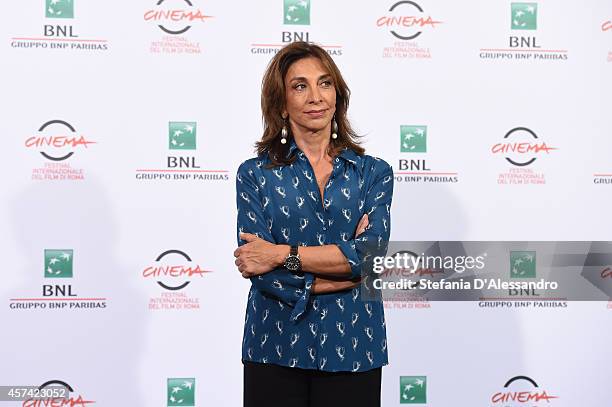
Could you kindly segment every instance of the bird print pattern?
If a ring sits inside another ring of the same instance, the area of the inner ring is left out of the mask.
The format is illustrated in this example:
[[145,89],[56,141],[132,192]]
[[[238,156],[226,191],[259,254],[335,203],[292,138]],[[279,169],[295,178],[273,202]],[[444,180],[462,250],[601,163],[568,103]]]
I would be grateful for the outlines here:
[[[377,242],[386,249],[390,233],[390,212],[393,190],[393,171],[384,160],[366,155],[359,155],[350,149],[344,149],[333,161],[333,168],[322,197],[312,167],[303,153],[292,139],[286,156],[297,155],[292,164],[273,168],[265,168],[271,161],[264,155],[247,160],[240,165],[236,175],[237,203],[237,231],[251,233],[272,243],[305,246],[336,244],[347,259],[353,277],[360,276],[364,253],[358,242]],[[338,292],[317,295],[311,293],[314,277],[312,273],[293,274],[281,267],[252,278],[247,302],[242,349],[242,360],[326,371],[365,371],[388,364],[385,318],[382,301],[365,301],[360,298],[360,287]],[[355,238],[355,229],[364,212],[369,214],[369,225],[363,233]],[[238,237],[238,246],[247,243]]]

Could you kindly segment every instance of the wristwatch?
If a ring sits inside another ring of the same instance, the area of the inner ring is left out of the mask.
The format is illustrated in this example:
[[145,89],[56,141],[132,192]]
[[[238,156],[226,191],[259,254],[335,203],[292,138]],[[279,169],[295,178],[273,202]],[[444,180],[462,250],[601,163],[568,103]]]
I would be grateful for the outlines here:
[[300,272],[302,267],[300,257],[298,253],[298,245],[293,245],[295,246],[291,246],[289,255],[285,258],[284,267],[293,273]]

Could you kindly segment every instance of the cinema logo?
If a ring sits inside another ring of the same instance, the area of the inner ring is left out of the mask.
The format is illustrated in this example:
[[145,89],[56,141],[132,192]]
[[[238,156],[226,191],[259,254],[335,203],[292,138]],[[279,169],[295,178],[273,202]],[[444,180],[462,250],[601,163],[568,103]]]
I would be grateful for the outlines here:
[[[424,279],[439,280],[446,277],[444,268],[438,267],[430,267],[425,265],[422,260],[423,256],[408,250],[400,250],[391,255],[391,257],[402,256],[409,257],[412,261],[407,263],[404,267],[395,265],[392,267],[384,267],[383,271],[378,273],[377,277],[386,282],[400,282],[405,279],[416,280]],[[423,295],[414,290],[392,290],[382,290],[382,297],[385,309],[428,309],[432,308],[432,303]],[[417,264],[416,268],[413,264]]]
[[457,183],[459,179],[458,173],[451,171],[441,171],[431,166],[430,156],[428,153],[428,127],[424,125],[400,125],[400,155],[394,176],[397,183],[429,183],[450,184]]
[[40,20],[32,19],[42,26],[36,34],[31,35],[11,37],[11,47],[15,48],[32,49],[46,49],[80,51],[101,52],[107,51],[109,48],[108,40],[92,38],[84,38],[81,34],[81,29],[83,25],[76,22],[75,4],[76,0],[44,0],[44,15],[45,19],[41,25]]
[[541,172],[536,172],[532,166],[540,157],[546,157],[558,149],[549,145],[538,137],[534,131],[525,127],[516,127],[507,132],[504,136],[502,141],[494,144],[491,148],[491,153],[495,156],[502,156],[511,166],[507,171],[499,174],[497,182],[501,185],[542,185],[546,183],[545,174]]
[[43,274],[45,282],[41,287],[41,296],[32,296],[9,299],[9,308],[15,310],[90,310],[103,309],[107,307],[107,299],[102,297],[90,296],[81,296],[77,294],[77,290],[73,282],[74,272],[74,249],[44,249],[44,270]]
[[43,181],[51,180],[70,181],[84,180],[84,170],[80,168],[75,168],[71,167],[68,161],[75,153],[88,150],[90,146],[97,143],[82,134],[78,134],[75,128],[69,123],[63,120],[55,119],[43,123],[39,128],[37,134],[27,137],[24,144],[27,149],[37,151],[46,160],[44,166],[33,169],[31,179]]
[[192,0],[157,0],[155,6],[145,11],[143,18],[146,23],[156,26],[162,36],[157,40],[150,43],[149,51],[154,54],[202,54],[201,45],[199,41],[192,41],[190,35],[196,27],[201,26],[214,17],[206,14],[202,9],[195,6]]
[[443,22],[433,17],[419,4],[413,1],[397,1],[392,4],[387,11],[376,19],[376,27],[381,30],[385,31],[391,41],[383,47],[382,58],[421,59],[431,59],[432,55],[431,51],[424,39],[428,35],[436,31]]
[[69,407],[85,407],[92,404],[95,404],[96,402],[85,397],[81,394],[76,393],[73,387],[64,381],[60,380],[52,380],[44,383],[38,387],[38,390],[42,391],[43,395],[45,389],[50,390],[61,390],[62,393],[66,392],[68,393],[63,395],[69,397],[37,398],[32,398],[23,401],[22,407],[42,407],[46,406]]
[[195,407],[195,378],[167,378],[167,407],[183,406],[188,407]]
[[190,181],[194,182],[203,181],[225,181],[229,180],[228,170],[218,169],[204,169],[200,164],[201,157],[197,152],[197,122],[187,121],[172,121],[168,123],[167,137],[166,135],[168,152],[162,160],[161,156],[158,162],[163,163],[160,168],[144,168],[136,170],[136,179],[146,181]]
[[506,40],[503,46],[500,40],[499,45],[489,48],[481,48],[479,55],[480,59],[487,60],[513,60],[529,62],[554,61],[566,61],[568,58],[568,51],[556,47],[542,46],[538,32],[538,3],[532,2],[528,3],[518,2],[514,2],[510,4],[509,17],[509,31],[506,35]]
[[525,376],[515,376],[506,382],[502,391],[495,392],[491,397],[491,406],[496,407],[504,407],[527,406],[533,407],[549,405],[559,398],[548,393],[546,389],[541,389],[537,383],[532,378]]
[[279,24],[273,28],[276,33],[274,38],[251,44],[249,52],[253,55],[266,55],[270,56],[276,54],[281,48],[290,43],[298,41],[315,42],[324,49],[333,57],[339,56],[343,56],[343,46],[336,44],[332,45],[328,44],[322,44],[320,38],[314,36],[309,28],[311,23],[311,0],[283,0],[282,17],[279,14]]
[[199,298],[189,296],[186,289],[192,281],[202,279],[206,273],[212,272],[209,270],[205,270],[198,264],[194,263],[189,255],[183,251],[175,249],[165,251],[157,256],[154,263],[147,265],[141,273],[143,278],[149,280],[155,280],[158,286],[164,290],[160,295],[149,299],[149,310],[187,310],[200,308]]

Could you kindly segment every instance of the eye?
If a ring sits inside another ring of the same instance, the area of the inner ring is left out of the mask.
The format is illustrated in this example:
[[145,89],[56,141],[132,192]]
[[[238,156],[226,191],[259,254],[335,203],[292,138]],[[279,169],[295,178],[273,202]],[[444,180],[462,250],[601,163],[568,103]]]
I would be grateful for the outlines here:
[[294,89],[300,91],[305,89],[306,87],[306,85],[302,83],[297,83],[299,84],[294,85]]
[[325,80],[321,82],[321,85],[324,87],[331,87],[332,85],[332,84],[331,80]]

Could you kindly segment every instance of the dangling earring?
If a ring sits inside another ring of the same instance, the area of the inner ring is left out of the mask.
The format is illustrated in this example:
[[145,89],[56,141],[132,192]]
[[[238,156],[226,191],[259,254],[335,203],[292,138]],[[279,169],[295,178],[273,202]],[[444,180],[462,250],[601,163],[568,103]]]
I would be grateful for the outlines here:
[[288,131],[286,125],[286,119],[284,119],[284,123],[282,128],[281,131],[281,141],[280,139],[281,144],[285,144],[287,143]]
[[332,121],[332,131],[331,138],[335,140],[338,136],[337,134],[338,130],[338,127],[334,116],[334,118]]

